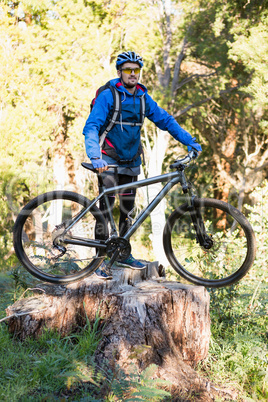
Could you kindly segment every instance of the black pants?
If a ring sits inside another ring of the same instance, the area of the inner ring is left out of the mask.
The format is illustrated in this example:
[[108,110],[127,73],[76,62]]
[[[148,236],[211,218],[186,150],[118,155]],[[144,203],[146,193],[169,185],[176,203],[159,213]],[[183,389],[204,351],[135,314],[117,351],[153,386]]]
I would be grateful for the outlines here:
[[[120,205],[119,233],[119,236],[123,236],[131,225],[130,217],[134,207],[136,192],[135,188],[122,191],[123,192],[118,193]],[[123,174],[116,174],[112,172],[106,172],[102,174],[102,176],[104,185],[107,189],[115,186],[127,184],[133,182],[137,180],[137,176],[131,176]],[[109,217],[106,206],[102,198],[100,201],[100,208],[106,219],[109,223]],[[113,210],[116,194],[111,194],[108,196],[109,202],[109,209]]]

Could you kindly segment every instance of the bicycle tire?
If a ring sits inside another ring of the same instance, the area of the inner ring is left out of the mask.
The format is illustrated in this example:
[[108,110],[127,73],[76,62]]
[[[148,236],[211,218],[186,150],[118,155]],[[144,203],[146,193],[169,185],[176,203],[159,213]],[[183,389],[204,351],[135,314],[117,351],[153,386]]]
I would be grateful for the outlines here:
[[[83,196],[73,192],[67,191],[53,191],[38,196],[29,202],[20,212],[16,220],[13,231],[13,242],[15,251],[18,258],[24,267],[34,276],[43,281],[58,284],[70,283],[82,279],[95,271],[100,264],[100,257],[104,255],[103,249],[100,249],[64,244],[66,251],[62,256],[52,243],[56,235],[60,235],[65,222],[90,205],[90,200]],[[100,238],[105,239],[108,237],[108,226],[102,213],[96,206],[92,206],[89,212],[68,232],[68,236],[73,236],[73,232],[81,233],[91,233],[92,238],[95,238],[95,231],[97,227],[101,233]]]
[[216,288],[228,286],[237,282],[244,277],[251,267],[254,261],[256,250],[256,244],[254,232],[250,224],[244,215],[237,209],[229,204],[219,200],[194,198],[194,206],[200,209],[206,229],[207,233],[213,241],[213,246],[208,250],[202,248],[198,243],[196,239],[196,234],[191,219],[191,209],[186,203],[177,208],[168,218],[163,233],[163,242],[165,253],[172,267],[181,277],[194,284],[212,288]]

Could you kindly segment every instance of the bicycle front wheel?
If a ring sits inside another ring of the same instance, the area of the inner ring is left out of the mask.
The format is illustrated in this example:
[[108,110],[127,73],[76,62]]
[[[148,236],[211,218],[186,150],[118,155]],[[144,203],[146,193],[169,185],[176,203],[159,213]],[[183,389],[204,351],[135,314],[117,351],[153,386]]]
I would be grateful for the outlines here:
[[85,197],[75,193],[67,191],[53,191],[36,197],[23,208],[18,216],[14,226],[13,235],[14,248],[18,258],[27,270],[36,277],[44,281],[57,284],[73,282],[83,278],[93,272],[94,272],[100,263],[100,257],[104,254],[103,248],[98,248],[92,245],[91,247],[81,245],[71,244],[66,240],[72,241],[73,239],[94,240],[96,231],[98,231],[100,239],[104,239],[108,237],[108,230],[106,222],[100,210],[95,206],[65,234],[64,233],[65,229],[72,219],[89,206],[90,200]]
[[254,233],[252,228],[248,221],[241,212],[229,204],[215,199],[204,199],[194,198],[194,209],[199,209],[202,217],[206,233],[209,237],[210,248],[201,247],[197,240],[196,232],[191,218],[192,210],[185,204],[176,209],[169,217],[164,228],[163,239],[165,252],[171,265],[181,277],[194,284],[215,288],[227,286],[237,282],[246,274],[252,265],[255,257],[256,245]]

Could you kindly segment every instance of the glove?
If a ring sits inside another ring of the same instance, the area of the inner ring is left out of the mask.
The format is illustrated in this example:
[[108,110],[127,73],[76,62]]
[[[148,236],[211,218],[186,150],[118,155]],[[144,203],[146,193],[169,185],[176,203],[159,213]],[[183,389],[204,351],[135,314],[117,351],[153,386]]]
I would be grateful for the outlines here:
[[199,152],[202,152],[202,148],[200,144],[197,143],[195,138],[193,138],[193,142],[187,146],[189,153],[192,150]]
[[108,165],[108,164],[105,160],[98,158],[96,159],[91,159],[92,164],[95,170],[96,169],[102,168],[104,167]]

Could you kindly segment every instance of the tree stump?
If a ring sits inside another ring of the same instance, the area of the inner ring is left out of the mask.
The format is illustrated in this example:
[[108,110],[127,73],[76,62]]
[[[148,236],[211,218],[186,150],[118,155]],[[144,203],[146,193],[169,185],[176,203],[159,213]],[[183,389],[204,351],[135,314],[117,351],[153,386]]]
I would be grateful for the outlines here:
[[94,275],[75,283],[64,286],[59,286],[44,284],[39,287],[44,291],[32,297],[20,300],[7,308],[9,331],[21,339],[29,336],[38,337],[45,328],[54,329],[60,332],[63,336],[72,333],[85,324],[87,315],[90,322],[94,322],[97,314],[106,323],[102,332],[103,337],[97,349],[95,357],[97,363],[101,365],[105,361],[112,362],[116,361],[122,369],[128,371],[129,367],[134,364],[141,371],[153,363],[159,367],[157,376],[168,380],[185,390],[191,388],[195,383],[206,393],[206,382],[198,377],[193,368],[198,362],[207,356],[210,336],[209,297],[208,293],[204,287],[192,286],[166,280],[164,276],[163,268],[156,263],[149,263],[146,269],[140,270],[123,269],[118,267],[113,269],[113,280],[105,281],[98,278]]

